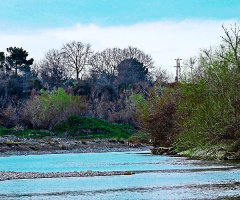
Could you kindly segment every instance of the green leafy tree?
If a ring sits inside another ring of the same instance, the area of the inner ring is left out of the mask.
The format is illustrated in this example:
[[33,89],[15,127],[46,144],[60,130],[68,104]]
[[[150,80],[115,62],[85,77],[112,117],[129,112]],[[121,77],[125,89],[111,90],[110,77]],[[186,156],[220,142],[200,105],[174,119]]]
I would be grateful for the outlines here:
[[11,47],[7,48],[8,55],[6,56],[6,60],[8,67],[14,70],[14,74],[16,77],[18,73],[18,69],[19,70],[27,72],[30,71],[30,65],[32,65],[34,60],[33,61],[33,58],[27,60],[28,55],[29,55],[27,51],[26,51],[22,48],[14,47]]
[[240,57],[239,27],[236,27],[229,30],[223,27],[225,32],[225,37],[222,37],[223,43],[216,49],[203,50],[203,51],[199,58],[197,66],[193,71],[193,77],[181,84],[182,92],[179,98],[178,109],[179,122],[183,127],[184,131],[180,134],[176,143],[177,147],[181,150],[187,149],[198,146],[212,145],[221,142],[231,141],[239,138],[240,132],[240,75],[239,55]]

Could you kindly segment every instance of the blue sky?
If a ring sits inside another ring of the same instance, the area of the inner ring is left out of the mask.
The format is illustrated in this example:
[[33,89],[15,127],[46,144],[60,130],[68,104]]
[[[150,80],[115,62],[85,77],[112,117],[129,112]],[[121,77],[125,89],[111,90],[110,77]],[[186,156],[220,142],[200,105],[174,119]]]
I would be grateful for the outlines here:
[[195,19],[199,20],[210,19],[215,20],[238,19],[240,18],[240,0],[0,0],[0,15],[2,31],[11,29],[15,27],[22,28],[44,28],[65,27],[72,26],[77,23],[88,24],[92,23],[97,25],[104,26],[129,25],[141,22],[152,22],[162,20],[169,20],[180,21],[186,19]]
[[151,54],[158,65],[165,66],[174,65],[174,57],[180,57],[185,58],[197,54],[200,48],[207,47],[219,44],[222,33],[221,24],[229,25],[240,21],[240,0],[0,0],[0,51],[4,51],[8,46],[21,46],[30,52],[28,54],[36,59],[41,59],[46,51],[52,48],[60,48],[63,43],[73,40],[78,40],[83,42],[92,44],[93,49],[98,50],[103,50],[104,48],[117,46],[122,47],[130,45],[135,46]]

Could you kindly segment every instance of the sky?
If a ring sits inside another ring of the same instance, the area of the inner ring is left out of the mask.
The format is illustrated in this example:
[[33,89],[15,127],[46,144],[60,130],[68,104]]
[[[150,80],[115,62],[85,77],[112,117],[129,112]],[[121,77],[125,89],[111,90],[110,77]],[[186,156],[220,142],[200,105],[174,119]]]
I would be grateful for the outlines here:
[[140,49],[152,56],[156,66],[160,66],[172,73],[174,72],[175,58],[180,58],[184,60],[199,54],[200,49],[214,47],[220,44],[221,40],[220,36],[224,34],[222,29],[222,25],[229,27],[235,23],[239,25],[240,17],[240,0],[0,0],[0,51],[6,51],[6,48],[11,46],[22,47],[29,52],[29,57],[33,58],[37,61],[43,59],[46,52],[50,49],[55,48],[60,49],[63,44],[74,40],[92,44],[93,50],[100,51],[106,48],[117,47],[124,48],[130,45]]

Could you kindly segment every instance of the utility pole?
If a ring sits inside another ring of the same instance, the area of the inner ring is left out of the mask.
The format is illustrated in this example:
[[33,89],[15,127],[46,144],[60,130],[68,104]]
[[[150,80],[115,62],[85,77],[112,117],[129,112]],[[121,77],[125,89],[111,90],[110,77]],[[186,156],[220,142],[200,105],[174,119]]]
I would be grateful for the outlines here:
[[175,65],[176,69],[176,74],[175,81],[178,82],[179,82],[179,79],[181,75],[181,70],[180,66],[181,68],[180,64],[180,60],[183,60],[179,58],[175,59],[176,61],[176,67]]

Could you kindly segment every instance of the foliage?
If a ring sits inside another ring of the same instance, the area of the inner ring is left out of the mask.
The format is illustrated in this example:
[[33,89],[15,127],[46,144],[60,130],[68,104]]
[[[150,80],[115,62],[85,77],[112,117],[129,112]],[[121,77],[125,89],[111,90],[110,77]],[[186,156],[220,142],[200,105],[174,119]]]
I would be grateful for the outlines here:
[[79,95],[89,95],[91,94],[91,90],[92,84],[91,86],[90,81],[86,80],[78,80],[73,87],[74,94]]
[[[239,138],[240,130],[240,122],[239,124],[240,116],[240,93],[239,91],[240,87],[239,64],[238,57],[240,52],[239,49],[239,43],[232,44],[230,38],[227,43],[225,39],[223,44],[218,49],[212,50],[213,49],[204,50],[202,55],[200,55],[199,60],[200,61],[192,76],[182,84],[182,88],[178,106],[178,115],[180,120],[179,122],[182,126],[184,131],[179,136],[175,144],[176,148],[180,150],[184,150],[198,146],[211,145],[228,140],[234,140]],[[236,37],[236,30],[232,29],[234,37]]]
[[6,61],[7,65],[9,68],[13,68],[15,71],[15,76],[17,76],[17,70],[20,69],[22,71],[30,71],[30,67],[29,66],[33,64],[33,60],[32,58],[28,60],[27,61],[28,52],[21,48],[15,47],[10,47],[6,49],[9,54],[10,55],[6,56]]
[[131,126],[128,124],[124,123],[122,124],[110,123],[105,120],[97,119],[99,118],[89,117],[82,117],[74,115],[72,115],[66,120],[61,122],[54,127],[53,130],[55,134],[65,135],[67,136],[78,137],[79,139],[86,138],[128,138],[134,133],[135,129]]
[[59,122],[65,119],[69,116],[73,114],[80,114],[84,111],[83,100],[80,96],[74,96],[70,94],[68,94],[61,88],[58,89],[49,94],[44,93],[40,96],[35,97],[33,93],[32,96],[29,101],[25,104],[23,110],[24,110],[23,119],[30,122],[32,124],[33,128],[37,128],[50,129]]
[[5,53],[4,52],[0,52],[0,68],[3,68],[5,63]]
[[29,89],[34,89],[38,91],[42,89],[43,87],[42,83],[41,82],[38,78],[35,77],[35,78],[30,79]]
[[137,107],[137,112],[136,114],[139,118],[142,124],[142,129],[147,132],[151,133],[151,139],[154,146],[167,146],[171,145],[177,132],[175,119],[176,105],[176,95],[172,89],[163,89],[160,94],[157,92],[158,86],[157,84],[151,92],[150,97],[147,101],[140,95],[133,95],[132,97]]
[[149,107],[148,101],[144,99],[144,97],[140,94],[133,94],[135,95],[131,95],[130,97],[137,106],[137,107],[141,113],[141,114],[146,115],[150,112]]
[[138,61],[136,60],[138,59],[125,59],[117,66],[118,72],[117,82],[125,84],[127,86],[130,84],[137,83],[135,82],[147,81],[148,75],[148,68]]

